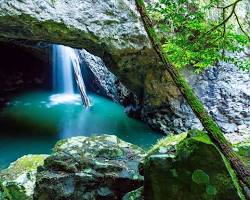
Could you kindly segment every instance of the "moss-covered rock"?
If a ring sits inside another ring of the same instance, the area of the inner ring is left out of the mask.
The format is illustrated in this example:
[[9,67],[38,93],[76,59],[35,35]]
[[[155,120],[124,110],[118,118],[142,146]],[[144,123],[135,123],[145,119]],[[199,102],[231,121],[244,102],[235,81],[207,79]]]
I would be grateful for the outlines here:
[[100,136],[84,137],[81,136],[59,141],[55,146],[53,154],[46,159],[43,167],[38,168],[37,181],[35,191],[35,199],[51,199],[55,200],[64,199],[68,199],[75,200],[82,199],[86,200],[99,199],[105,200],[120,199],[128,192],[135,190],[143,185],[143,177],[139,175],[138,165],[146,153],[141,148],[121,140],[115,136],[111,135],[104,135]]
[[0,174],[0,200],[4,199],[5,200],[29,200],[33,199],[33,194],[35,185],[36,177],[37,167],[43,165],[44,159],[48,156],[46,155],[27,155],[20,158],[14,162],[6,169],[1,171]]
[[207,199],[230,200],[244,199],[234,172],[225,158],[205,133],[197,131],[192,131],[191,133],[168,137],[161,141],[150,150],[149,153],[144,162],[142,170],[145,178],[144,185],[144,191],[145,199],[152,200],[165,200],[170,199],[181,200],[185,199],[186,200]]
[[143,197],[143,187],[140,187],[142,188],[137,189],[126,194],[122,199],[123,200],[141,200],[145,199]]
[[238,155],[240,155],[245,163],[250,167],[250,142],[248,139],[247,141],[241,142],[234,144],[233,143],[233,147],[234,151],[238,153]]

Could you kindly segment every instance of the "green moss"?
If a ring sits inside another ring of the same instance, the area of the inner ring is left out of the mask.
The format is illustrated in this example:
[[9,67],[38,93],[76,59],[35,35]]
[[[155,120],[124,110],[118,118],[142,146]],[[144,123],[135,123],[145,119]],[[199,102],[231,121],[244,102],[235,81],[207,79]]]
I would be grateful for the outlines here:
[[234,185],[237,190],[237,192],[241,200],[246,200],[246,199],[243,192],[238,180],[238,179],[235,172],[231,166],[229,162],[221,152],[220,152],[226,167],[232,179]]
[[240,156],[241,156],[247,166],[248,165],[250,168],[250,141],[246,140],[246,141],[239,143],[233,144],[233,148],[236,153]]
[[203,131],[197,130],[192,130],[188,132],[189,137],[192,137],[193,141],[194,140],[208,144],[212,144],[212,142],[208,135]]
[[209,177],[203,170],[199,169],[198,169],[194,171],[192,175],[192,179],[195,183],[200,184],[205,184],[209,182]]
[[55,145],[53,149],[54,152],[57,152],[60,148],[61,146],[67,142],[67,139],[61,139],[63,140],[59,140]]
[[207,185],[206,190],[206,192],[207,194],[213,196],[211,195],[216,195],[217,193],[217,191],[215,187],[211,185]]
[[145,7],[144,0],[136,0],[137,4],[140,6],[141,6]]
[[28,155],[20,158],[16,161],[10,165],[10,167],[5,170],[3,170],[0,174],[0,175],[2,174],[7,177],[11,179],[12,178],[14,178],[20,174],[25,173],[23,172],[29,171],[36,170],[38,166],[39,166],[43,165],[44,161],[47,156],[48,155]]
[[[34,173],[38,166],[39,166],[43,165],[44,161],[47,156],[48,155],[28,155],[20,158],[9,166],[7,169],[1,171],[0,174],[0,178],[3,181],[2,188],[4,188],[4,192],[5,196],[9,196],[11,200],[27,200],[30,198],[28,197],[26,192],[30,190],[30,187],[32,187],[32,183],[34,180]],[[25,188],[26,186],[18,182],[21,180],[31,183],[31,185],[27,184],[27,188]]]
[[180,141],[184,140],[187,137],[187,133],[183,133],[178,135],[172,135],[166,136],[166,137],[161,139],[154,145],[153,145],[147,153],[147,154],[146,158],[155,153],[158,152],[161,147],[165,147],[174,146],[180,143]]
[[[206,133],[197,130],[193,130],[186,134],[179,136],[171,136],[160,141],[149,151],[150,155],[146,157],[144,164],[145,189],[146,193],[145,195],[149,195],[149,198],[156,200],[164,199],[164,195],[174,199],[177,195],[179,199],[225,199],[229,196],[236,200],[237,199],[245,199],[240,189],[237,178],[231,175],[234,171],[229,172],[228,167],[224,161],[224,157],[218,149],[210,139]],[[163,152],[159,151],[164,147],[169,151]],[[153,180],[149,185],[148,180]],[[169,153],[173,156],[168,156]]]
[[6,186],[7,190],[10,195],[10,199],[13,200],[32,200],[31,198],[27,197],[26,193],[25,192],[25,188],[21,186],[17,186],[14,182],[12,185],[11,183]]
[[143,198],[143,187],[139,188],[138,189],[128,193],[121,199],[123,200],[142,200]]
[[12,200],[11,196],[9,192],[5,186],[4,185],[2,180],[0,178],[0,200]]

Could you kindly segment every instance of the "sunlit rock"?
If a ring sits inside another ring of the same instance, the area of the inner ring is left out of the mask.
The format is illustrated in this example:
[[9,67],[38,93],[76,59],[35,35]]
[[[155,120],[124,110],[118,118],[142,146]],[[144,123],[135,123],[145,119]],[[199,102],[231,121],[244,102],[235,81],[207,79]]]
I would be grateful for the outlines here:
[[[37,167],[41,165],[43,165],[44,159],[48,156],[46,155],[28,155],[20,158],[16,161],[11,164],[7,169],[1,171],[0,174],[0,197],[1,200],[5,200],[9,198],[12,200],[32,200],[33,196],[36,179]],[[2,196],[3,199],[1,199]]]

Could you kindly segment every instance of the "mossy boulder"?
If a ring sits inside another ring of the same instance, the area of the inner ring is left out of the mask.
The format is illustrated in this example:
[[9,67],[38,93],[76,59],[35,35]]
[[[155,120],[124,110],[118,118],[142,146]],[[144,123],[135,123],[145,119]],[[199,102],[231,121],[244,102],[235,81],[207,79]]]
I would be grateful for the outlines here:
[[0,174],[0,200],[32,200],[33,198],[33,194],[35,185],[37,168],[38,166],[43,165],[44,159],[48,156],[46,155],[27,155],[20,158],[11,164],[10,165],[7,169],[1,171]]
[[84,136],[75,137],[60,141],[55,146],[53,154],[46,159],[43,167],[40,167],[38,171],[35,192],[35,199],[54,199],[52,200],[66,199],[77,200],[82,199],[87,200],[100,199],[104,200],[121,199],[125,194],[138,188],[143,185],[143,177],[139,175],[138,167],[139,163],[143,158],[145,153],[141,148],[121,140],[115,136],[111,135],[101,135],[103,136],[82,137]]
[[169,199],[182,200],[212,199],[225,200],[231,200],[244,199],[234,172],[225,158],[205,133],[197,131],[193,131],[187,134],[183,134],[176,136],[167,137],[161,141],[151,149],[142,166],[142,172],[144,175],[144,195],[146,200],[165,200]]

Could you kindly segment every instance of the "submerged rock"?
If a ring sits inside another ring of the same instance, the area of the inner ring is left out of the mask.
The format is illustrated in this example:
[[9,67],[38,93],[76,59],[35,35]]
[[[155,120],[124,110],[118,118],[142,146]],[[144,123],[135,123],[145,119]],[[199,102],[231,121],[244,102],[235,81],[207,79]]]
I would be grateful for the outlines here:
[[38,171],[35,192],[35,199],[52,199],[56,200],[63,199],[79,200],[81,199],[85,200],[100,199],[104,200],[121,199],[126,193],[134,190],[143,185],[143,177],[139,175],[138,168],[138,164],[144,155],[144,151],[140,148],[136,146],[123,141],[112,135],[101,135],[103,136],[83,137],[84,136],[70,138],[70,139],[59,141],[54,149],[54,153],[45,160],[43,168],[41,166]]
[[205,133],[199,132],[189,132],[191,133],[169,137],[159,142],[149,153],[144,162],[142,169],[145,178],[144,185],[144,195],[146,200],[161,200],[174,199],[178,200],[189,199],[212,199],[229,200],[244,199],[240,188],[233,170],[226,159],[211,141]]
[[44,159],[48,156],[46,155],[27,155],[20,158],[16,161],[11,164],[10,165],[7,169],[1,171],[0,174],[0,200],[32,200],[33,196],[36,179],[37,167],[43,165]]

